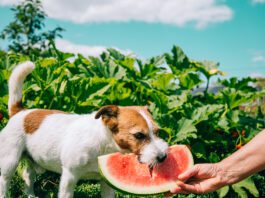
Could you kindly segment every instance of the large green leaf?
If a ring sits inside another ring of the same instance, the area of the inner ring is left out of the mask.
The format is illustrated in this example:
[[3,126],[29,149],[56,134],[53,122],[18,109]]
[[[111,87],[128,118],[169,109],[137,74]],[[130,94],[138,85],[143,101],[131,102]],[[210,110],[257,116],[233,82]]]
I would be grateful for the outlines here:
[[233,190],[242,198],[248,198],[247,190],[251,195],[253,195],[255,197],[259,197],[259,193],[256,187],[254,182],[251,177],[248,178],[238,183],[232,185]]
[[217,190],[218,196],[219,198],[223,198],[224,197],[228,194],[229,188],[229,186],[225,186],[221,188],[222,189]]
[[174,76],[173,74],[167,73],[165,74],[157,74],[155,78],[152,82],[152,86],[162,91],[168,92],[166,91],[170,90],[172,90],[170,91],[177,89],[177,85],[173,82],[175,77]]
[[255,100],[256,99],[261,97],[264,96],[265,92],[256,93],[255,91],[254,93],[248,92],[246,94],[246,92],[239,90],[234,89],[236,88],[226,88],[222,90],[219,96],[221,97],[223,101],[227,104],[230,109],[232,109],[236,108],[240,106],[246,105],[250,102]]
[[185,118],[183,118],[177,122],[176,137],[176,141],[179,142],[183,141],[189,138],[196,138],[197,136],[197,130],[193,124],[193,121]]
[[204,61],[202,62],[194,61],[192,62],[198,70],[199,71],[208,79],[210,79],[210,77],[220,74],[221,75],[225,75],[225,73],[218,69],[219,65],[219,63],[211,61]]
[[111,57],[112,57],[117,60],[124,60],[125,58],[125,56],[117,50],[112,48],[108,48],[110,49],[107,49]]
[[183,89],[187,89],[189,90],[195,87],[196,86],[197,86],[203,82],[200,78],[199,74],[193,73],[184,73],[184,74],[179,76],[179,79],[180,85]]
[[193,122],[195,125],[201,122],[202,121],[207,120],[210,115],[216,112],[218,112],[223,109],[223,106],[221,105],[206,105],[201,107],[200,107],[196,109],[195,110],[192,114],[192,115],[191,119],[192,117]]
[[181,72],[190,67],[190,63],[188,58],[180,47],[176,46],[174,46],[172,50],[172,55],[170,54],[165,54],[166,61],[172,72],[173,73],[176,75],[179,75]]
[[226,87],[233,88],[237,90],[240,90],[246,92],[255,92],[256,90],[257,89],[250,85],[254,83],[258,80],[249,77],[245,78],[239,79],[235,77],[233,77],[229,79],[219,80],[219,84],[220,83]]
[[180,95],[172,95],[168,97],[168,101],[167,103],[168,109],[170,109],[169,113],[173,112],[171,111],[175,111],[178,110],[188,99],[187,94],[188,93],[184,92]]

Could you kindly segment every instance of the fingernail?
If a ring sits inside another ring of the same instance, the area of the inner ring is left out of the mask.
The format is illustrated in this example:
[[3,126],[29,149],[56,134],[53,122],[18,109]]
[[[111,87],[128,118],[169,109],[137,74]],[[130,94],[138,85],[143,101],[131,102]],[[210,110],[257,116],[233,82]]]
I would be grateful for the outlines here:
[[178,177],[179,180],[183,179],[183,175],[181,173]]

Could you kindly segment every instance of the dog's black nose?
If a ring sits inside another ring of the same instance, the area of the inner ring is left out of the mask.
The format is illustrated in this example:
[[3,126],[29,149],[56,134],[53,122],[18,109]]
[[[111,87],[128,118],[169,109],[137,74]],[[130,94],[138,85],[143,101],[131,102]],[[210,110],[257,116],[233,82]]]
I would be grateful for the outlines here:
[[161,154],[163,155],[158,155],[157,157],[157,161],[160,163],[164,161],[167,157],[167,154]]

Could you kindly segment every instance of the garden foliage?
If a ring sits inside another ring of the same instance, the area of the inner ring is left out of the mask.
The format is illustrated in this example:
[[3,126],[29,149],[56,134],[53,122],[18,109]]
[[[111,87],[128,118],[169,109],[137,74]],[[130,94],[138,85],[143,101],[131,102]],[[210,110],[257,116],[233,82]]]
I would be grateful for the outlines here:
[[[15,53],[0,52],[0,83],[1,87],[0,98],[0,109],[2,117],[0,125],[2,129],[8,121],[7,108],[8,93],[7,80],[14,66],[23,61],[30,59],[36,63],[36,68],[24,83],[23,104],[26,108],[34,108],[57,109],[73,113],[83,114],[98,110],[102,106],[112,104],[123,106],[128,105],[147,105],[161,128],[159,135],[171,144],[186,144],[190,146],[196,163],[203,162],[218,162],[238,149],[265,127],[264,116],[261,110],[254,113],[245,112],[243,106],[251,105],[263,96],[265,92],[251,86],[255,80],[250,78],[238,79],[234,78],[217,81],[219,88],[212,92],[209,83],[213,76],[224,75],[218,68],[218,64],[213,62],[206,62],[195,61],[187,57],[180,47],[174,46],[171,52],[145,60],[141,60],[133,55],[124,55],[113,49],[109,49],[99,57],[85,57],[80,54],[75,55],[58,51],[55,47],[50,48],[46,53],[45,57],[36,56],[32,54],[28,56]],[[249,195],[257,197],[263,192],[264,186],[257,189],[254,181],[261,181],[265,184],[263,174],[247,179],[240,183],[222,189],[217,192],[202,197],[221,197],[234,195],[245,197]],[[39,176],[35,188],[37,194],[41,197],[53,197],[58,189],[59,179],[57,175],[48,173],[43,176]],[[82,182],[76,189],[76,197],[98,197],[99,186],[95,183]],[[21,180],[16,176],[9,196],[17,197],[22,194],[22,187]],[[117,197],[129,197],[118,193]],[[204,89],[197,89],[198,85]]]

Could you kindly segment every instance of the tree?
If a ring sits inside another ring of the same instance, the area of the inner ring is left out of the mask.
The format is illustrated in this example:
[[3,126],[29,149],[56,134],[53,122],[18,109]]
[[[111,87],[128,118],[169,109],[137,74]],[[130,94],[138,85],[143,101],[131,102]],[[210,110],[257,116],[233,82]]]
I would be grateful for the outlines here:
[[10,9],[14,12],[15,20],[13,21],[1,32],[0,37],[9,41],[8,49],[16,52],[28,55],[33,52],[41,52],[47,50],[49,46],[53,43],[56,37],[62,37],[60,33],[64,30],[60,26],[52,30],[44,31],[45,24],[44,21],[47,16],[44,11],[40,0],[26,0]]

